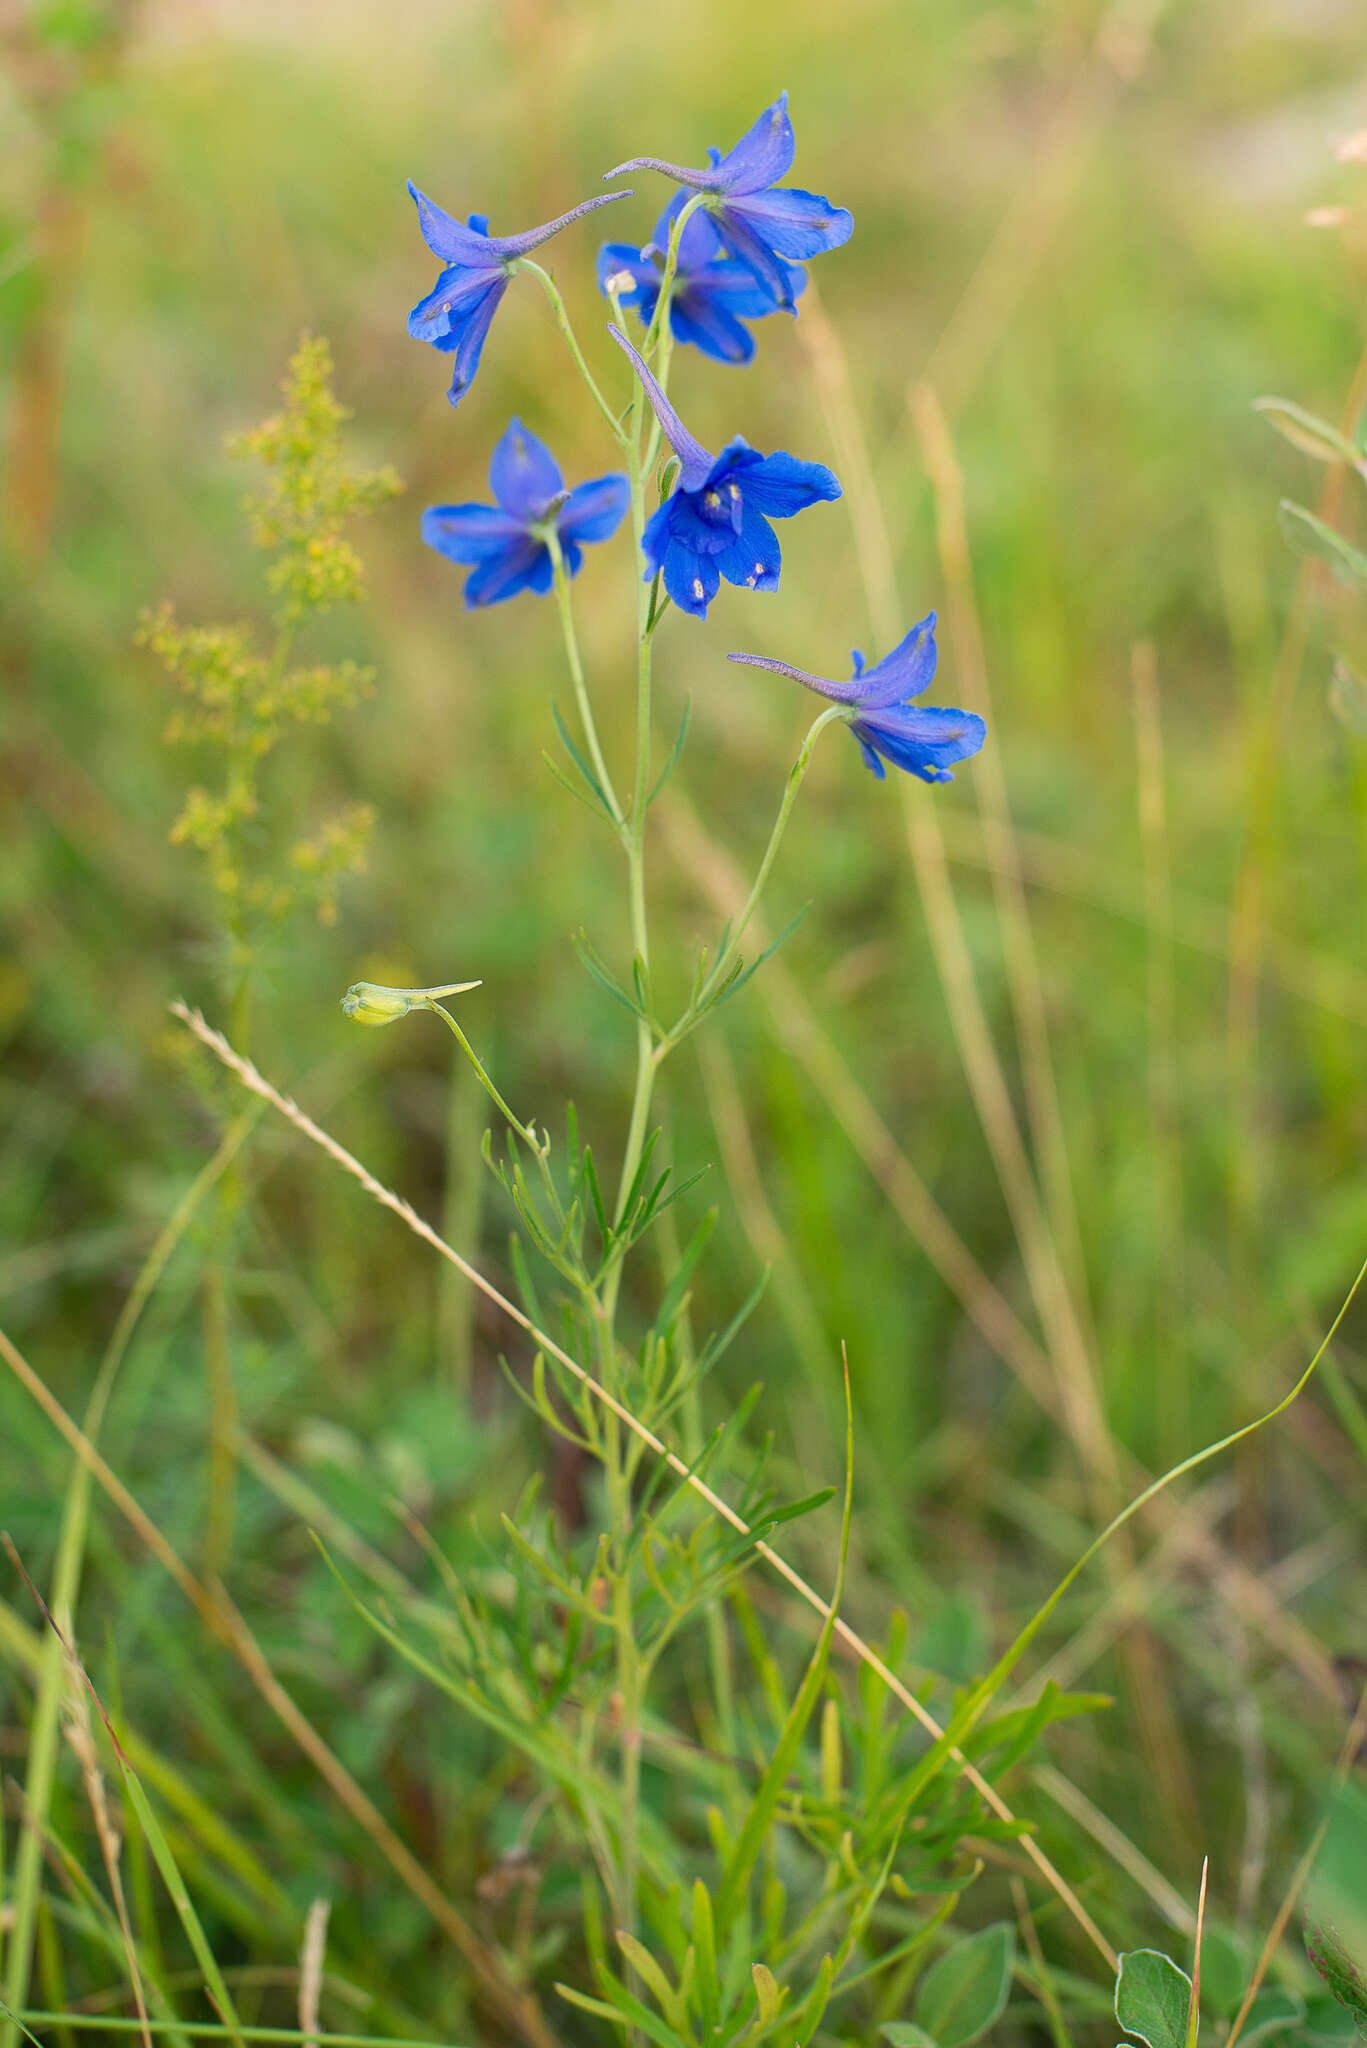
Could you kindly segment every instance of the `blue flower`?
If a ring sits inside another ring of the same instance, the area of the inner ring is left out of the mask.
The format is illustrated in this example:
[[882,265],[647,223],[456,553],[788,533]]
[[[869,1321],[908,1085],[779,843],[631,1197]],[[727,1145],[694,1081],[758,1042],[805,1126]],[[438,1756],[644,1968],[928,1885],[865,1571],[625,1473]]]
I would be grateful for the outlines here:
[[986,738],[986,725],[980,716],[965,710],[915,706],[913,700],[921,695],[935,675],[937,652],[934,637],[936,614],[932,612],[885,658],[866,672],[861,653],[854,651],[854,678],[848,683],[824,680],[770,658],[733,652],[728,659],[788,675],[828,699],[856,707],[859,715],[849,721],[866,763],[879,779],[885,778],[884,759],[929,783],[953,781],[948,765],[979,753]]
[[680,609],[703,618],[724,577],[733,584],[764,590],[777,589],[781,562],[779,544],[768,519],[790,517],[816,502],[840,498],[843,488],[829,468],[781,452],[764,457],[737,435],[717,457],[704,448],[685,427],[641,357],[614,325],[607,330],[631,361],[680,465],[676,487],[645,526],[641,544],[652,573],[661,572],[668,595]]
[[785,92],[763,113],[748,133],[723,157],[712,151],[708,167],[694,170],[647,156],[629,160],[605,175],[608,179],[636,169],[655,169],[706,196],[704,206],[731,255],[747,267],[783,309],[794,310],[791,264],[843,245],[853,232],[852,215],[822,197],[799,189],[775,187],[792,165],[795,143]]
[[466,607],[492,605],[529,588],[543,595],[551,589],[554,568],[546,534],[555,531],[568,575],[576,574],[582,562],[582,545],[609,539],[629,508],[629,484],[625,475],[607,475],[565,491],[561,470],[545,445],[514,417],[494,451],[488,476],[496,505],[467,504],[427,507],[422,518],[423,541],[453,562],[474,566],[465,586]]
[[409,181],[408,189],[417,206],[421,232],[429,246],[446,264],[433,291],[415,307],[408,317],[409,334],[455,356],[449,402],[456,405],[476,373],[488,328],[510,281],[515,262],[575,220],[626,193],[590,199],[558,219],[520,235],[499,237],[489,235],[487,216],[471,215],[466,223],[458,221],[433,204]]
[[[766,316],[795,299],[806,287],[805,271],[784,265],[787,297],[782,301],[749,267],[728,254],[720,231],[705,211],[691,214],[680,235],[670,310],[671,326],[675,340],[693,345],[721,362],[746,363],[754,356],[755,342],[742,321]],[[658,303],[665,255],[673,226],[688,196],[677,192],[656,226],[652,241],[639,250],[624,244],[608,244],[599,249],[598,282],[606,297],[611,279],[630,280],[617,286],[621,304],[632,306],[648,328]]]

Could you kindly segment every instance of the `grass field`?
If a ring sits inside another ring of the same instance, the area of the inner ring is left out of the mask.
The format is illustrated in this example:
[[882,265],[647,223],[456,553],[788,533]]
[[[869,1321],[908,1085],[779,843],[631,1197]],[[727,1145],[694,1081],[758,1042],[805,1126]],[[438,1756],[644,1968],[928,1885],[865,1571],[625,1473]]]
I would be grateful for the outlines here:
[[[812,707],[783,679],[727,665],[744,648],[835,678],[938,608],[941,700],[982,710],[990,741],[949,788],[871,778],[838,734],[818,748],[761,913],[770,938],[809,905],[777,957],[663,1068],[657,1110],[676,1177],[703,1172],[626,1274],[620,1321],[634,1344],[699,1219],[718,1211],[692,1300],[698,1330],[725,1328],[769,1267],[763,1299],[669,1434],[717,1426],[762,1388],[709,1478],[735,1501],[762,1441],[782,1499],[843,1483],[848,1355],[854,1506],[840,1612],[885,1650],[900,1613],[904,1679],[943,1722],[1106,1522],[1151,1479],[1274,1406],[1309,1363],[1366,1258],[1367,733],[1334,660],[1367,670],[1364,592],[1287,548],[1276,508],[1289,497],[1360,538],[1361,479],[1287,445],[1252,402],[1275,393],[1353,433],[1366,398],[1367,168],[1335,148],[1367,123],[1367,51],[1358,8],[1330,0],[1015,0],[1004,6],[694,0],[467,0],[447,8],[61,0],[6,20],[0,93],[0,396],[5,422],[0,839],[0,1521],[33,1585],[60,1611],[137,1775],[131,1791],[13,1560],[0,1572],[0,1988],[44,2044],[121,2037],[137,1957],[154,2012],[185,2040],[219,2017],[308,2037],[309,1908],[328,1899],[322,2027],[385,2040],[606,2042],[629,2030],[557,1998],[555,1981],[597,1996],[581,1902],[603,1862],[568,1790],[374,1632],[338,1573],[451,1675],[450,1621],[468,1595],[554,1639],[562,1610],[531,1619],[502,1515],[530,1519],[535,1481],[592,1595],[594,1533],[631,1509],[514,1397],[535,1347],[272,1111],[240,1128],[249,1099],[167,1012],[178,995],[229,1030],[233,977],[203,864],[167,837],[203,760],[163,739],[174,695],[135,627],[163,599],[186,621],[264,619],[268,601],[240,503],[257,479],[222,443],[269,414],[301,332],[330,338],[350,456],[405,483],[357,532],[369,600],[303,629],[300,659],[373,663],[375,694],[266,764],[261,858],[348,803],[375,806],[375,843],[327,926],[305,917],[256,951],[251,1052],[262,1071],[510,1294],[512,1206],[478,1160],[488,1103],[435,1022],[361,1033],[337,1009],[347,984],[482,980],[458,1016],[505,1096],[562,1143],[568,1101],[601,1160],[621,1156],[631,1095],[634,1023],[581,966],[573,931],[629,971],[620,855],[543,763],[570,697],[551,600],[464,611],[458,573],[418,541],[424,505],[483,497],[490,446],[518,413],[579,480],[613,462],[533,282],[516,279],[461,407],[404,318],[433,280],[403,181],[504,233],[565,211],[636,152],[697,164],[786,87],[799,140],[794,178],[853,210],[850,246],[817,260],[798,321],[765,320],[746,369],[675,350],[670,391],[696,433],[830,463],[846,496],[785,525],[779,595],[723,587],[707,626],[667,616],[655,647],[659,760],[691,698],[689,739],[646,832],[656,982],[671,1013],[756,863]],[[1353,1308],[1297,1405],[1140,1511],[1051,1614],[997,1703],[1022,1706],[1050,1679],[1110,1703],[1052,1727],[1000,1784],[1111,1950],[1163,1947],[1187,1967],[1206,1856],[1209,2026],[1221,2037],[1313,1836],[1367,1673],[1364,1322]],[[641,1859],[705,1875],[709,1754],[728,1732],[758,1778],[815,1640],[814,1617],[759,1564],[661,1666],[641,1724]],[[1111,1969],[1022,1848],[968,1815],[933,1879],[964,1898],[916,1963],[996,1921],[1018,1928],[1018,1968],[993,2038],[1111,2043]],[[612,773],[631,782],[633,563],[622,535],[575,582],[579,630]],[[669,187],[639,172],[634,196],[543,249],[598,377],[626,393],[592,275],[600,239],[647,237]],[[914,1968],[829,2006],[818,2038],[856,2042],[913,2013]],[[827,1597],[841,1552],[838,1500],[773,1539]],[[53,1420],[81,1416],[116,1343],[94,1477]],[[872,1958],[941,1902],[930,1877],[864,1937]],[[1268,1981],[1315,1992],[1293,1912]],[[837,1641],[823,1696],[853,1714],[857,1662]],[[828,1786],[814,1721],[792,1783]],[[607,1676],[594,1757],[618,1765]],[[213,1190],[195,1183],[222,1145],[237,1148]],[[898,1733],[893,1778],[926,1744]]]

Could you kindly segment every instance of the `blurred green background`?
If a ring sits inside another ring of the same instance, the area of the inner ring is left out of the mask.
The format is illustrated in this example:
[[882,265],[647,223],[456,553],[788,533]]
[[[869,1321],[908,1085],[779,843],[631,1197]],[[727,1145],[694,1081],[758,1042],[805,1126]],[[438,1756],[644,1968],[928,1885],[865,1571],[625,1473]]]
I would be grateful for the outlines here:
[[[435,1025],[360,1034],[335,1006],[349,981],[484,978],[460,1015],[512,1103],[558,1130],[566,1097],[608,1157],[626,1120],[631,1026],[575,961],[575,927],[621,965],[625,923],[616,849],[544,768],[552,694],[567,702],[553,612],[535,599],[467,615],[458,573],[418,544],[423,505],[484,496],[489,449],[514,411],[553,446],[571,482],[611,461],[532,281],[515,284],[459,411],[445,403],[446,364],[403,326],[434,277],[403,183],[512,232],[588,197],[609,165],[640,151],[697,163],[787,87],[799,141],[794,179],[853,209],[854,241],[818,264],[800,322],[768,320],[743,371],[677,353],[672,388],[696,432],[847,466],[846,363],[907,623],[947,596],[912,388],[929,379],[955,438],[999,763],[1014,825],[995,819],[980,763],[908,804],[934,808],[975,976],[1019,1121],[1030,1120],[993,869],[1023,874],[1079,1232],[1056,1231],[1114,1469],[1059,1418],[1070,1363],[1039,1304],[941,984],[900,789],[875,783],[839,736],[822,746],[783,851],[766,914],[774,930],[811,900],[783,955],[665,1075],[676,1167],[711,1169],[684,1206],[721,1210],[699,1315],[721,1325],[772,1259],[769,1293],[709,1394],[717,1415],[751,1381],[796,1492],[838,1477],[840,1343],[848,1347],[858,1425],[852,1618],[877,1633],[904,1606],[920,1661],[954,1681],[1002,1643],[1087,1541],[1102,1502],[1269,1406],[1299,1372],[1367,1250],[1363,1060],[1367,743],[1329,709],[1330,655],[1367,639],[1347,595],[1284,550],[1278,496],[1316,503],[1327,477],[1249,410],[1269,390],[1340,420],[1361,352],[1367,174],[1334,151],[1367,117],[1367,48],[1352,0],[938,5],[512,0],[503,5],[149,4],[111,21],[94,0],[66,0],[10,19],[0,100],[0,346],[6,431],[0,881],[0,1323],[61,1400],[78,1412],[136,1265],[215,1139],[222,1102],[164,1011],[177,993],[225,1016],[204,878],[165,838],[196,764],[162,745],[170,692],[132,637],[138,609],[169,596],[187,621],[260,616],[264,598],[223,436],[266,415],[300,331],[329,336],[357,459],[396,465],[407,493],[359,532],[373,601],[312,641],[377,664],[375,699],[281,756],[271,805],[293,831],[343,800],[378,806],[374,855],[331,929],[298,932],[267,962],[255,1045],[260,1065],[506,1284],[508,1216],[476,1164],[482,1117]],[[1220,1919],[1262,1937],[1343,1736],[1364,1642],[1362,1324],[1349,1321],[1327,1378],[1281,1423],[1141,1527],[1148,1569],[1093,1572],[1057,1618],[1041,1659],[1117,1703],[1052,1743],[1064,1790],[1023,1782],[1014,1795],[1117,1940],[1162,1938],[1209,1852]],[[495,1355],[510,1344],[411,1238],[278,1127],[252,1145],[236,1350],[243,1429],[371,1542],[422,1571],[397,1495],[455,1560],[488,1561],[500,1511],[543,1466],[571,1516],[580,1487],[501,1385]],[[111,1510],[101,1505],[78,1628],[147,1738],[300,1909],[329,1884],[338,1957],[393,2023],[438,2025],[460,2009],[427,1924]],[[726,665],[733,646],[840,675],[850,645],[882,653],[878,546],[855,490],[784,529],[781,593],[723,591],[706,626],[671,617],[657,639],[661,746],[692,695],[692,736],[650,840],[658,950],[684,995],[692,946],[720,921],[691,816],[746,869],[757,858],[809,708],[785,682]],[[271,1658],[392,1822],[461,1898],[513,1829],[519,1790],[479,1735],[384,1660],[313,1557],[305,1505],[245,1469],[228,1584]],[[172,1268],[127,1362],[103,1440],[112,1465],[188,1559],[202,1543],[208,1426],[193,1244]],[[70,1454],[10,1375],[0,1376],[0,1520],[46,1583]],[[625,539],[592,554],[575,592],[591,678],[614,763],[632,717],[630,575]],[[1045,1357],[1036,1397],[928,1252],[907,1164]],[[244,1967],[278,1960],[285,1919],[182,1810],[181,1843]],[[594,221],[546,252],[597,369],[624,389],[593,283]],[[936,702],[974,701],[971,621],[950,602]],[[29,1684],[17,1654],[0,1673],[2,1753],[22,1759]],[[644,241],[668,190],[646,174],[602,227]],[[796,1549],[827,1584],[831,1529],[817,1521]],[[778,1638],[799,1645],[803,1626],[772,1596]],[[471,1909],[500,1936],[508,1907]]]

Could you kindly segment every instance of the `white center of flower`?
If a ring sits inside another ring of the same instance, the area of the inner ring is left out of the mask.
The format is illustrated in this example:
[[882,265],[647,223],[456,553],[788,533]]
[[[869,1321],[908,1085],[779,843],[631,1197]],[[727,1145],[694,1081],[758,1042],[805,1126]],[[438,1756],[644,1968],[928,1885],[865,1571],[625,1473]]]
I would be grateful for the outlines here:
[[719,492],[712,490],[705,493],[704,502],[707,509],[714,512],[720,509],[722,501]]
[[704,586],[701,579],[694,577],[692,585],[692,592],[696,599],[703,600],[705,593]]
[[624,269],[612,274],[606,281],[606,288],[609,294],[615,293],[622,294],[635,288],[636,280],[631,270]]

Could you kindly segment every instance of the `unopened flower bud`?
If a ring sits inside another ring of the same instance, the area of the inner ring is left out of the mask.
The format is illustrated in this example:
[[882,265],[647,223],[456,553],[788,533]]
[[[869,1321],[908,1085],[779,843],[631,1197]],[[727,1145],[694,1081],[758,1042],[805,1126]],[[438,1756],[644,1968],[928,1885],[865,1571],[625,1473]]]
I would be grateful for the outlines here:
[[481,985],[479,981],[428,988],[394,988],[363,981],[352,985],[341,1000],[341,1007],[349,1019],[365,1026],[378,1027],[391,1023],[418,1009],[430,1007],[435,999],[469,991]]

